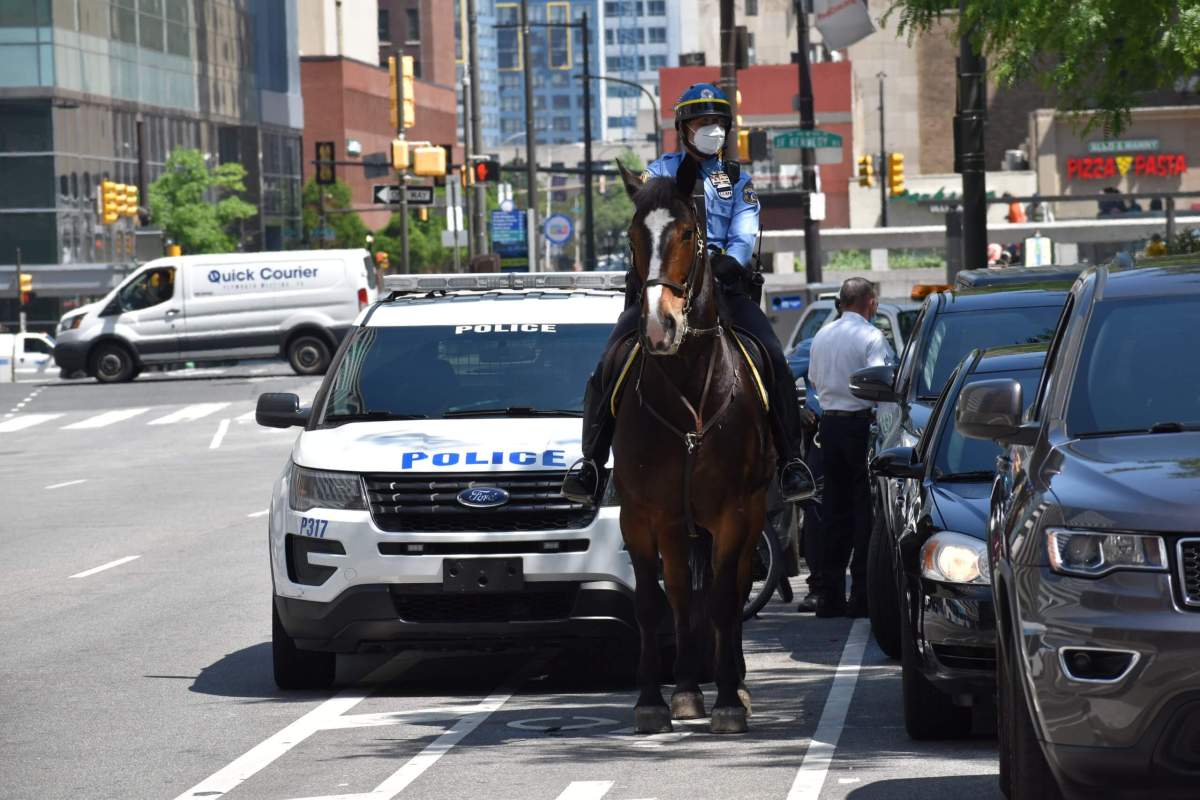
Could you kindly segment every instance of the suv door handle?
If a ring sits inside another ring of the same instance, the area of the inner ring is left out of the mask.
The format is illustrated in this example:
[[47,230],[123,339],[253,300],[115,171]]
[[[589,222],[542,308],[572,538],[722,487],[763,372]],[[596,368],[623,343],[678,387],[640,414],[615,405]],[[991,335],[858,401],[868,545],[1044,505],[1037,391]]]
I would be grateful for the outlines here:
[[169,309],[165,311],[165,316],[169,316],[168,317],[177,315],[181,313],[180,309]]

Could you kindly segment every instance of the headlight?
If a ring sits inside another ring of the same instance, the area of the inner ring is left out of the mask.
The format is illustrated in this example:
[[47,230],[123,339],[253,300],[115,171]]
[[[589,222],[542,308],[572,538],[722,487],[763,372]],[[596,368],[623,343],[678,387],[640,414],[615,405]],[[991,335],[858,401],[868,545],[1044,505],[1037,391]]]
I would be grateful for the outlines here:
[[986,542],[964,534],[944,530],[930,537],[921,548],[921,572],[923,577],[942,582],[962,584],[990,585],[990,569],[988,561]]
[[67,321],[66,328],[68,330],[72,330],[76,329],[80,326],[86,315],[84,314],[80,314],[74,317],[73,317]]
[[1138,570],[1165,571],[1169,568],[1165,541],[1159,536],[1141,534],[1049,529],[1047,533],[1047,545],[1050,564],[1056,572],[1087,577],[1097,577],[1119,570]]
[[315,508],[349,510],[360,510],[366,508],[361,480],[358,474],[312,470],[293,465],[291,472],[289,503],[292,510],[302,512]]

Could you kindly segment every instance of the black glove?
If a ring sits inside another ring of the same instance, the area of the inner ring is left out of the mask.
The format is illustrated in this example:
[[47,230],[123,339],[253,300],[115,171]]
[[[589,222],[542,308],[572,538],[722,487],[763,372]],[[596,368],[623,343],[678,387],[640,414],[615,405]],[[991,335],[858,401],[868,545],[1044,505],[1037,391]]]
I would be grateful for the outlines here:
[[710,256],[710,265],[717,280],[727,289],[735,289],[740,287],[745,277],[746,270],[736,259],[726,254],[714,253]]

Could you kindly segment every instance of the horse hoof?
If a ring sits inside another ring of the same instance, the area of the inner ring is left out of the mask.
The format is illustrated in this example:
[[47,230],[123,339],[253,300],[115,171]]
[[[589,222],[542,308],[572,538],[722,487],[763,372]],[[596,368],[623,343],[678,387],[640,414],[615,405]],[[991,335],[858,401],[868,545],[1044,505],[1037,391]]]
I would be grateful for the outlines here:
[[700,719],[706,716],[703,694],[698,691],[676,691],[671,698],[671,718],[677,720],[687,720]]
[[715,734],[740,734],[748,731],[747,714],[745,708],[739,706],[714,708],[711,717],[711,732]]
[[738,697],[745,709],[747,718],[752,716],[752,701],[750,692],[746,686],[743,684],[738,686],[737,693]]
[[635,707],[635,733],[640,734],[656,734],[672,732],[671,709],[665,706]]

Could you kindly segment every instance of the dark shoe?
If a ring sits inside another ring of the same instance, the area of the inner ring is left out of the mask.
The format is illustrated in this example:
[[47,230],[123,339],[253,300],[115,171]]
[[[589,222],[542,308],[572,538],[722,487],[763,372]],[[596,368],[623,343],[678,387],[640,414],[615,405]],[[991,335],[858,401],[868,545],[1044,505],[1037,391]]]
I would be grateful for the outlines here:
[[785,464],[781,470],[779,476],[781,497],[785,502],[801,502],[812,497],[816,489],[816,483],[812,474],[807,465],[801,459],[793,459]]
[[852,592],[849,600],[846,606],[845,616],[853,618],[864,618],[868,616],[868,604],[866,595]]
[[818,594],[810,592],[804,596],[797,606],[797,612],[802,613],[811,613],[816,611],[818,603]]
[[839,592],[832,595],[824,594],[819,596],[816,603],[815,613],[817,617],[824,618],[844,617],[846,610],[846,602],[844,597]]
[[562,495],[573,502],[588,505],[596,505],[600,498],[601,477],[600,472],[595,463],[589,459],[579,459],[568,471],[560,490]]

